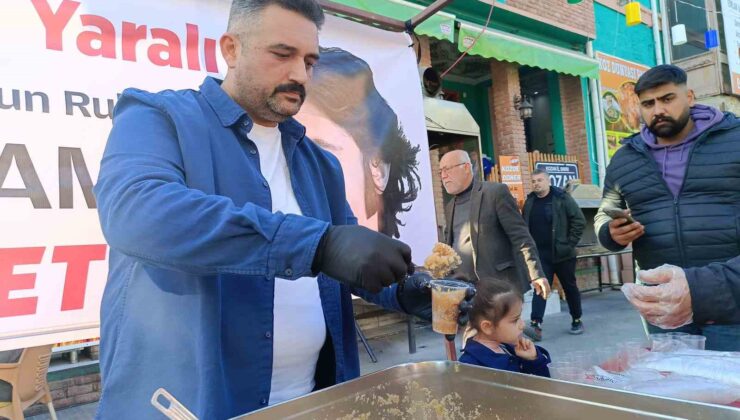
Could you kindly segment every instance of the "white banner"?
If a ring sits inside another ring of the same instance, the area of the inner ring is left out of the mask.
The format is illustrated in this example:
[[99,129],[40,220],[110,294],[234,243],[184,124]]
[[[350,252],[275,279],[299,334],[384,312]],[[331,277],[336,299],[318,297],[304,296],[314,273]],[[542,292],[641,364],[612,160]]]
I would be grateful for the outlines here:
[[[198,88],[206,74],[222,77],[226,67],[218,49],[218,39],[225,30],[230,0],[131,0],[123,2],[103,0],[4,0],[0,6],[0,163],[0,201],[2,234],[0,238],[0,350],[95,337],[99,334],[99,309],[107,271],[107,249],[99,225],[92,190],[111,123],[110,115],[119,92],[130,86],[150,90]],[[321,37],[322,47],[332,47],[327,53],[350,54],[370,66],[374,88],[394,112],[378,114],[398,116],[398,133],[381,142],[353,139],[366,160],[350,154],[340,156],[347,180],[347,189],[354,212],[365,225],[388,232],[398,227],[401,238],[411,244],[417,262],[424,260],[436,239],[430,168],[419,81],[415,58],[407,35],[390,33],[329,16]],[[419,189],[414,202],[397,204],[409,196],[410,169],[421,177],[412,184]],[[390,151],[405,150],[404,160],[388,158]],[[385,146],[408,139],[408,147]],[[301,121],[311,123],[309,114],[300,114]],[[409,156],[417,160],[417,165],[410,165]],[[356,132],[354,127],[344,127],[345,131]],[[387,209],[396,209],[390,219]]]
[[724,25],[724,30],[730,73],[732,82],[732,87],[734,95],[740,95],[740,0],[721,0],[721,8]]

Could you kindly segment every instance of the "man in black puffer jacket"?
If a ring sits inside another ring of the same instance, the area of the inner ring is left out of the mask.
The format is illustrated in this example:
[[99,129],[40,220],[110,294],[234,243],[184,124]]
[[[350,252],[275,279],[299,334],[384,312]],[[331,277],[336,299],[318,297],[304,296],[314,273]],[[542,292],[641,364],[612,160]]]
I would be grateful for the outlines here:
[[[715,262],[723,262],[740,255],[740,120],[733,115],[707,106],[695,104],[693,92],[687,88],[685,71],[671,65],[662,65],[650,69],[638,80],[635,91],[639,97],[644,126],[641,132],[624,140],[607,168],[602,203],[595,220],[595,226],[601,244],[612,251],[620,250],[632,243],[635,258],[640,269],[652,269],[666,263],[684,268],[699,267]],[[728,319],[708,320],[683,326],[677,330],[707,336],[706,349],[740,351],[740,315]],[[612,219],[603,212],[608,207],[628,208],[636,222],[628,224],[625,218]],[[733,307],[733,295],[715,297],[712,304]],[[692,285],[691,290],[702,290],[702,285]],[[650,332],[661,332],[657,327],[649,326]]]

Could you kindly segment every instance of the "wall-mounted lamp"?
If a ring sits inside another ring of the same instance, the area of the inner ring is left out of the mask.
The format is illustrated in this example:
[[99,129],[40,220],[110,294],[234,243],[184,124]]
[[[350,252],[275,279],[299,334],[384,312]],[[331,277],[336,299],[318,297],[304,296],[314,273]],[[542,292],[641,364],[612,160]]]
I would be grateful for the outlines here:
[[533,111],[534,107],[529,100],[528,96],[514,95],[514,106],[519,112],[521,120],[524,120],[532,118]]

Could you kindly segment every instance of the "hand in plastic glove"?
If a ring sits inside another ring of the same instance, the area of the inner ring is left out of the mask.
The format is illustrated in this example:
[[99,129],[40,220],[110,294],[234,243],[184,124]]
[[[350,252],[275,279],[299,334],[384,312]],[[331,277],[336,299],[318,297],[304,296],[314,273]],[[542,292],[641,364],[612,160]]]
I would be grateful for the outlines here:
[[534,290],[534,293],[540,296],[544,299],[546,299],[550,293],[550,286],[548,280],[545,278],[539,278],[532,281],[531,284]]
[[321,272],[352,287],[359,287],[374,293],[380,292],[383,288],[401,280],[407,275],[413,273],[415,267],[411,262],[411,248],[404,243],[361,226],[353,225],[333,226],[325,233],[320,242],[312,266],[313,272]]
[[[397,292],[397,297],[400,305],[405,312],[418,317],[427,321],[432,321],[432,315],[431,284],[432,278],[428,273],[420,272],[410,276],[400,283]],[[471,285],[466,292],[465,300],[459,304],[460,313],[458,320],[458,324],[462,326],[466,325],[468,321],[468,313],[471,307],[471,301],[475,294],[475,288]]]
[[535,346],[532,341],[527,338],[522,336],[519,339],[515,347],[515,354],[519,357],[525,360],[532,361],[537,359],[537,350]]
[[645,283],[658,286],[647,286],[632,284],[626,284],[622,286],[622,291],[628,299],[648,322],[660,328],[667,329],[674,329],[691,323],[693,319],[691,296],[685,273],[681,268],[670,265],[664,265],[655,269],[638,272],[638,279]]

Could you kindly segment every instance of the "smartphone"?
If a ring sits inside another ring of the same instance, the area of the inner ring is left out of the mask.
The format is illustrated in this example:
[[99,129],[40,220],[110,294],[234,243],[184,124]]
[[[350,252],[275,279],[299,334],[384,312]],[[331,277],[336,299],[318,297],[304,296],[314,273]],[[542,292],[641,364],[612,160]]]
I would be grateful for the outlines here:
[[617,208],[604,208],[603,210],[605,214],[606,214],[613,219],[623,218],[627,220],[628,224],[635,223],[635,221],[625,210]]

